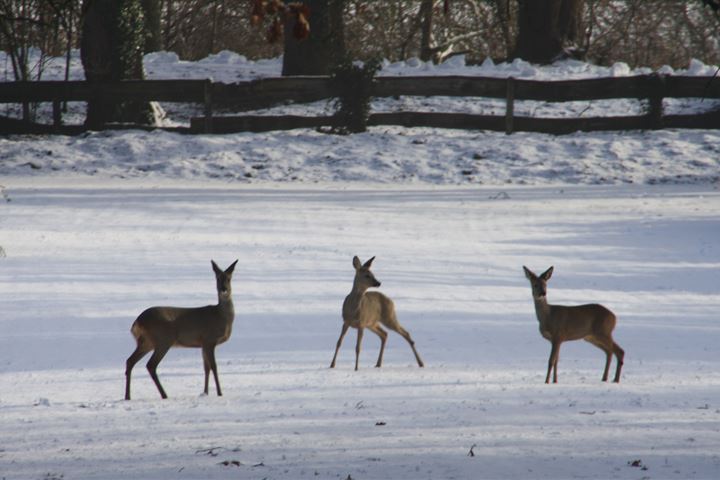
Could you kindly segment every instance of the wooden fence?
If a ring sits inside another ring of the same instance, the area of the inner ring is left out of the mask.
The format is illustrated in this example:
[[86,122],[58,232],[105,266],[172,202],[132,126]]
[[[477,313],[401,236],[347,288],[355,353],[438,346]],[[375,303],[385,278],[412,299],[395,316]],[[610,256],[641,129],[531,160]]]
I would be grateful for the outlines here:
[[[83,125],[62,125],[62,102],[86,102],[96,99],[109,97],[129,101],[148,101],[192,103],[201,103],[205,105],[205,113],[207,117],[207,125],[212,125],[212,97],[213,83],[208,80],[130,80],[110,83],[94,83],[82,81],[66,81],[10,82],[0,84],[0,103],[33,103],[52,102],[52,125],[27,122],[6,117],[0,118],[0,132],[11,133],[57,133],[76,134],[87,130]],[[139,125],[108,125],[107,128],[150,128]]]
[[[429,127],[504,131],[508,133],[524,131],[560,134],[580,131],[679,128],[720,128],[720,111],[683,115],[663,115],[663,98],[720,98],[720,78],[645,75],[641,76],[560,81],[545,81],[455,76],[417,77],[378,77],[373,88],[374,97],[428,96],[481,97],[503,99],[505,103],[505,115],[482,115],[463,113],[396,112],[371,114],[369,125],[399,125],[407,127]],[[94,84],[82,81],[52,82],[0,83],[0,103],[53,102],[53,125],[30,124],[16,120],[0,119],[0,132],[44,132],[75,133],[85,129],[81,126],[62,125],[60,104],[65,101],[86,101],[105,96],[126,100],[197,103],[203,105],[203,116],[190,119],[190,127],[173,129],[190,133],[228,133],[246,131],[265,131],[338,125],[333,116],[217,116],[218,111],[241,111],[266,108],[287,102],[306,103],[334,97],[328,77],[289,77],[285,78],[269,78],[233,84],[213,83],[207,80],[155,80]],[[604,100],[609,99],[633,99],[646,100],[648,106],[644,115],[612,117],[540,118],[515,115],[515,102],[525,100],[557,102]],[[139,126],[109,125],[108,128],[134,128]]]

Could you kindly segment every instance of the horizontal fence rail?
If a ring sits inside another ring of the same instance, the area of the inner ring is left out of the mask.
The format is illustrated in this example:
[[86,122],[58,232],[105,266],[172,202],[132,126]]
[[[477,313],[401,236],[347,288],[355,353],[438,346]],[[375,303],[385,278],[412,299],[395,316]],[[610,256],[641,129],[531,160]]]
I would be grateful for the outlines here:
[[[720,113],[715,112],[690,115],[663,115],[663,98],[720,98],[720,78],[653,75],[556,81],[544,81],[501,78],[454,76],[415,77],[377,77],[373,85],[372,96],[380,97],[421,96],[485,97],[506,100],[506,115],[495,116],[455,113],[399,112],[371,114],[368,125],[398,125],[410,127],[456,128],[512,132],[527,131],[559,134],[579,131],[673,128],[720,128]],[[225,112],[262,109],[285,103],[308,103],[337,96],[328,77],[284,77],[262,79],[232,84],[214,83],[208,80],[143,80],[102,83],[79,81],[58,82],[54,81],[0,83],[0,103],[53,102],[53,125],[31,124],[16,119],[0,118],[0,132],[61,133],[76,133],[84,130],[82,126],[62,125],[60,107],[61,102],[72,101],[84,102],[106,97],[122,100],[198,103],[204,105],[204,116],[191,119],[189,128],[174,128],[189,133],[224,133],[338,126],[336,118],[329,116],[215,116],[214,112],[221,110]],[[605,100],[610,99],[639,99],[648,101],[647,115],[612,117],[541,118],[514,115],[515,102],[525,100],[557,102]],[[153,128],[110,124],[107,128]]]
[[124,100],[186,102],[203,102],[205,89],[212,88],[212,83],[208,80],[128,80],[116,82],[96,83],[82,81],[56,81],[14,82],[0,83],[0,103],[49,102],[54,100],[67,101],[86,101],[99,97],[120,97]]

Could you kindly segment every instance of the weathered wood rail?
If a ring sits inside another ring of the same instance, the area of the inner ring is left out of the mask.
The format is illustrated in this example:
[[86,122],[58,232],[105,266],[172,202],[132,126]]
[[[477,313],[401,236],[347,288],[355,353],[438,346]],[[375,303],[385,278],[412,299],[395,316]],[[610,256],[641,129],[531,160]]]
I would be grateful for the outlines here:
[[[454,96],[504,99],[506,103],[505,116],[455,113],[400,112],[371,114],[368,125],[398,125],[408,127],[431,127],[504,131],[508,133],[523,131],[562,134],[578,131],[592,131],[669,128],[720,128],[720,112],[686,115],[663,115],[663,98],[720,98],[720,79],[712,81],[705,77],[644,75],[639,76],[560,81],[543,81],[497,78],[452,76],[420,77],[377,77],[373,90],[374,97],[421,96]],[[265,78],[237,86],[223,85],[222,96],[232,105],[241,109],[257,109],[269,107],[282,101],[307,102],[333,97],[328,79],[324,77]],[[647,115],[608,117],[542,118],[518,116],[514,114],[515,102],[523,100],[558,102],[604,100],[622,98],[648,100]],[[336,125],[336,119],[328,116],[253,116],[214,117],[212,131],[219,133],[278,130]],[[204,118],[194,118],[191,123],[192,129],[198,131],[203,129]]]
[[[663,115],[663,98],[697,98],[720,99],[720,78],[644,75],[638,76],[559,81],[542,81],[515,79],[455,76],[417,77],[377,77],[372,94],[377,97],[424,96],[486,97],[505,100],[505,115],[481,115],[462,113],[395,112],[371,114],[369,125],[399,125],[409,127],[432,127],[504,131],[508,133],[526,131],[560,134],[578,131],[678,128],[720,128],[720,112],[685,115]],[[60,104],[66,101],[86,101],[105,96],[126,100],[136,100],[196,103],[204,105],[204,116],[191,119],[189,128],[174,129],[189,133],[223,133],[310,128],[336,125],[336,119],[330,116],[215,116],[218,111],[241,111],[261,109],[288,102],[305,103],[335,97],[328,77],[289,77],[285,78],[269,78],[233,84],[212,83],[208,80],[154,80],[93,84],[81,81],[51,82],[0,83],[0,103],[53,102],[53,125],[41,125],[6,119],[0,122],[0,132],[18,131],[72,133],[84,130],[82,126],[62,125]],[[646,115],[611,117],[540,118],[515,115],[515,102],[525,100],[560,102],[622,99],[647,100],[648,106]],[[109,125],[108,128],[133,128],[139,126]]]
[[[119,82],[97,83],[82,81],[49,81],[0,83],[0,103],[32,103],[51,102],[53,106],[52,125],[41,124],[6,118],[0,119],[0,132],[17,133],[80,133],[86,129],[81,125],[62,125],[61,102],[85,102],[104,97],[112,97],[124,100],[180,102],[185,103],[205,103],[205,112],[208,116],[207,124],[211,126],[213,83],[208,80],[130,80]],[[108,128],[144,128],[138,125],[109,125]]]

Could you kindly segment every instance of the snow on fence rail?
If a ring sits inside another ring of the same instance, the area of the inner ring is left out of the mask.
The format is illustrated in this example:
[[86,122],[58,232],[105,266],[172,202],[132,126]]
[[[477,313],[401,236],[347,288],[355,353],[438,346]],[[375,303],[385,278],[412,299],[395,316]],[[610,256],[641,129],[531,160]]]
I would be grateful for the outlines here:
[[[485,115],[461,113],[397,112],[371,114],[369,125],[399,125],[409,127],[431,127],[504,131],[508,133],[525,131],[561,134],[579,131],[679,128],[720,128],[720,111],[686,115],[663,115],[663,98],[720,98],[720,78],[653,75],[558,81],[543,81],[466,76],[402,77],[377,77],[372,91],[374,97],[432,96],[486,97],[504,99],[506,104],[505,115]],[[291,115],[269,116],[214,116],[215,107],[237,111],[265,108],[288,102],[308,103],[336,96],[327,77],[285,77],[263,79],[232,84],[214,83],[208,80],[148,80],[95,84],[82,81],[56,82],[0,83],[0,103],[53,102],[53,125],[41,125],[7,119],[0,121],[0,131],[76,133],[82,131],[83,126],[62,126],[60,104],[65,101],[85,101],[104,96],[111,96],[117,99],[198,103],[204,104],[204,116],[191,118],[190,128],[172,128],[186,133],[230,133],[244,131],[264,131],[337,125],[337,120],[331,116],[297,116]],[[545,118],[518,116],[514,115],[514,103],[521,100],[560,102],[617,99],[647,99],[648,106],[646,115],[603,117]],[[107,128],[129,128],[110,124]]]

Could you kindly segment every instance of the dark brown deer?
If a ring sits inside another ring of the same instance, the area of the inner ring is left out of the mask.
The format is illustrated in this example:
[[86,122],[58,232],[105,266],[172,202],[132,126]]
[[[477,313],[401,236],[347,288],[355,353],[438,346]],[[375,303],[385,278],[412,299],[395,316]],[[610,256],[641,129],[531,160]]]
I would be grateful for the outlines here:
[[212,370],[218,396],[222,395],[218,377],[215,355],[215,347],[228,340],[231,334],[234,317],[234,310],[231,294],[231,279],[237,260],[224,271],[211,261],[217,284],[218,304],[195,308],[169,307],[151,307],[141,313],[130,328],[138,346],[126,361],[126,379],[125,400],[130,400],[131,373],[134,365],[150,351],[154,351],[146,366],[163,400],[167,396],[157,376],[156,368],[171,347],[181,347],[202,348],[205,375],[204,384],[204,393],[208,395],[209,374]]
[[358,329],[356,352],[355,371],[359,366],[359,357],[364,330],[366,328],[378,335],[382,341],[376,367],[381,368],[384,350],[388,334],[381,326],[381,324],[401,335],[410,345],[419,366],[424,367],[423,363],[415,348],[415,344],[410,335],[398,322],[393,301],[382,293],[375,291],[367,292],[368,288],[381,286],[381,284],[370,270],[375,257],[373,257],[363,265],[356,255],[353,259],[353,265],[356,271],[353,286],[349,295],[345,298],[342,309],[343,321],[342,329],[330,367],[335,368],[338,353],[344,337],[350,327]]
[[616,324],[616,316],[607,308],[598,304],[591,304],[576,306],[550,305],[547,301],[547,281],[551,278],[553,271],[553,266],[539,276],[523,266],[525,274],[530,282],[541,335],[551,342],[552,346],[548,364],[548,368],[545,383],[549,383],[551,372],[553,372],[553,383],[557,383],[557,368],[560,346],[565,341],[584,339],[604,351],[606,355],[606,362],[602,380],[607,382],[613,352],[617,359],[617,367],[613,382],[619,383],[624,356],[624,350],[613,340],[612,333]]

